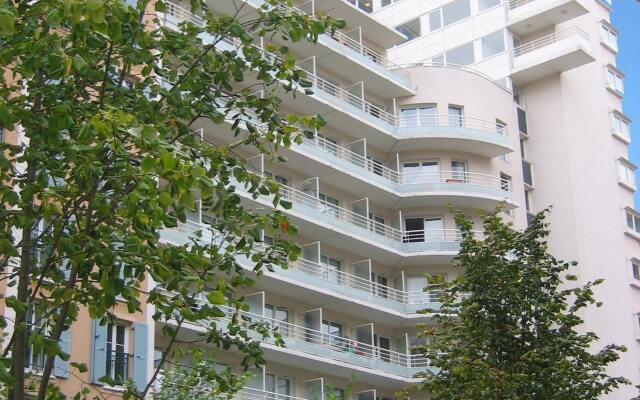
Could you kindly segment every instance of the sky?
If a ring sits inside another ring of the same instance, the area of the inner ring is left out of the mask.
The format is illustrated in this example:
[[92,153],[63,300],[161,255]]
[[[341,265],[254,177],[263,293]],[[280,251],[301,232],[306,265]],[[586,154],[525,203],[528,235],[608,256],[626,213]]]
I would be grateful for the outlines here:
[[[614,0],[611,18],[612,25],[618,30],[618,44],[619,52],[617,56],[617,67],[625,73],[624,83],[625,93],[623,100],[623,113],[632,120],[631,127],[632,140],[629,149],[630,161],[640,166],[640,3],[635,0]],[[640,192],[635,192],[635,199],[636,209],[640,209]],[[636,173],[636,181],[640,176],[640,169]]]

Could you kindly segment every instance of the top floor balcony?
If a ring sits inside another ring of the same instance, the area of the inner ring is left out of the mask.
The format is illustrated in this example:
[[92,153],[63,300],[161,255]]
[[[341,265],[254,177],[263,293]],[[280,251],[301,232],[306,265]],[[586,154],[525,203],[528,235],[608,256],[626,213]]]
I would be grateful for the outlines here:
[[[370,91],[382,96],[392,97],[409,95],[414,93],[408,72],[388,59],[383,48],[375,49],[371,46],[366,44],[363,35],[364,30],[360,25],[345,31],[337,31],[333,34],[327,33],[320,35],[316,44],[303,40],[296,42],[288,41],[280,43],[291,48],[298,57],[305,58],[317,55],[320,66],[329,70],[338,71],[345,79],[355,81],[366,80]],[[174,2],[166,2],[166,10],[161,16],[164,25],[175,30],[181,22],[189,22],[201,27],[205,25],[205,21],[201,16],[193,14],[190,10]],[[294,9],[303,12],[313,12],[315,6],[313,1]],[[282,41],[277,34],[272,39],[276,41]],[[207,43],[207,35],[202,35],[203,42]]]
[[584,14],[588,11],[582,0],[509,0],[508,7],[508,14],[507,27],[514,33],[521,36],[527,35],[540,30],[551,27]]
[[521,85],[553,74],[564,72],[591,62],[595,59],[591,54],[591,47],[588,35],[578,27],[571,27],[521,44],[513,49],[513,68],[511,76],[514,82]]

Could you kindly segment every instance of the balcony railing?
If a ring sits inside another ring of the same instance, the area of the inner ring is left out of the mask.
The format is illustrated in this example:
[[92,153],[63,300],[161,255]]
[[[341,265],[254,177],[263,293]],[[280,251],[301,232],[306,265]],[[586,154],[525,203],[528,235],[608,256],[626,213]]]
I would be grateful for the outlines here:
[[[418,243],[433,244],[437,246],[428,246],[429,250],[434,247],[438,250],[453,250],[449,244],[458,244],[463,239],[459,229],[442,229],[404,230],[392,227],[376,221],[354,211],[337,206],[310,194],[286,185],[280,184],[280,190],[281,198],[292,203],[294,207],[300,207],[312,212],[311,217],[326,217],[336,222],[345,224],[351,228],[359,228],[358,233],[368,232],[373,234],[375,238],[397,244],[400,250],[412,252],[428,250],[414,245]],[[482,233],[473,230],[474,237],[480,238]],[[241,185],[237,189],[243,190]]]
[[538,0],[510,0],[509,3],[509,9],[514,9],[529,3],[531,3]]
[[433,114],[419,113],[414,115],[405,115],[398,117],[398,127],[404,128],[419,127],[440,127],[469,128],[487,132],[493,134],[497,134],[502,136],[506,136],[506,126],[495,122],[467,116],[459,116],[443,114]]
[[379,298],[402,304],[417,304],[438,303],[441,290],[435,285],[430,285],[426,291],[403,291],[380,284],[367,279],[338,270],[304,259],[300,259],[288,265],[289,270],[299,271],[308,275],[330,283],[363,291]]
[[[350,49],[355,51],[365,57],[377,64],[407,80],[410,78],[409,72],[401,67],[389,61],[387,57],[381,53],[368,47],[361,42],[351,37],[340,31],[336,31],[333,35],[328,34],[326,35],[338,43]],[[180,6],[172,2],[167,2],[165,14],[174,18],[179,22],[185,21],[190,22],[200,27],[204,27],[206,22],[202,17],[192,13],[191,11]],[[304,13],[304,11],[296,7],[290,7],[296,10]]]
[[110,376],[114,381],[116,385],[121,386],[130,377],[129,364],[129,360],[133,355],[119,351],[107,350],[106,359],[106,376]]
[[[387,167],[349,149],[338,145],[321,137],[317,137],[313,139],[304,139],[305,144],[318,148],[331,155],[347,162],[366,171],[381,177],[390,183],[400,185],[412,185],[411,190],[431,190],[427,185],[448,184],[457,184],[473,191],[474,188],[493,189],[497,191],[512,192],[511,182],[491,175],[464,171],[451,171],[443,170],[436,172],[421,172],[415,171],[399,172]],[[447,188],[437,188],[442,190]]]
[[365,57],[391,71],[405,79],[410,80],[410,75],[407,70],[392,62],[383,54],[366,46],[361,42],[351,37],[340,31],[336,31],[333,35],[328,35],[337,42],[355,51]]
[[569,37],[577,35],[586,40],[588,40],[588,34],[578,27],[572,27],[561,31],[555,32],[551,34],[520,45],[514,48],[514,57],[518,57],[536,50],[550,45],[556,43]]
[[[383,348],[347,337],[330,334],[314,329],[274,319],[250,312],[239,310],[226,306],[218,306],[226,315],[220,319],[227,321],[231,321],[234,315],[239,315],[244,321],[252,323],[260,322],[264,323],[283,337],[286,348],[326,357],[328,350],[332,360],[339,359],[349,363],[385,370],[391,367],[393,371],[398,372],[397,367],[404,369],[423,369],[430,366],[430,360],[422,354],[407,354]],[[198,303],[204,306],[209,304],[204,294],[203,294],[196,299]],[[403,376],[411,377],[415,371],[401,371]],[[258,340],[263,340],[262,335],[253,335]],[[274,342],[271,337],[265,340],[270,343]],[[161,289],[168,297],[171,293]]]
[[341,87],[336,85],[306,69],[300,68],[306,72],[306,77],[312,84],[314,88],[337,99],[345,102],[352,106],[357,108],[374,117],[382,121],[395,127],[396,125],[396,116],[388,112],[380,106],[373,104]]
[[[394,303],[398,305],[400,311],[409,311],[404,306],[411,305],[411,313],[418,309],[421,305],[438,304],[440,300],[441,289],[436,285],[430,285],[422,291],[404,291],[380,284],[365,278],[342,271],[334,269],[320,263],[300,258],[294,262],[290,262],[287,269],[278,272],[279,275],[287,276],[289,270],[298,272],[311,279],[302,279],[320,288],[332,290],[331,285],[336,285],[337,289],[332,289],[336,291],[343,287],[351,296],[366,299],[374,305]],[[197,238],[196,233],[201,232],[200,240],[210,244],[214,236],[210,226],[192,221],[188,221],[176,227],[163,231],[163,237],[177,244],[185,244]],[[245,263],[243,258],[236,259],[242,267],[252,271],[254,266],[250,263]],[[219,238],[218,243],[224,246],[224,241]],[[352,292],[354,288],[358,293]]]

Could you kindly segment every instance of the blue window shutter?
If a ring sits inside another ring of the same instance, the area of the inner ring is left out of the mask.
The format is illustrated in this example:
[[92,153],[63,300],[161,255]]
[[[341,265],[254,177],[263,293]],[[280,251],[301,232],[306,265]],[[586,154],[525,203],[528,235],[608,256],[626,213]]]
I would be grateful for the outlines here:
[[[56,377],[67,378],[69,374],[69,360],[66,361],[57,356],[54,361],[54,370],[53,372]],[[71,330],[69,329],[62,332],[59,342],[60,347],[62,352],[66,353],[67,355],[70,354],[70,350]]]
[[92,339],[91,370],[91,383],[101,383],[97,380],[106,375],[107,337],[107,325],[101,325],[98,319],[93,320]]
[[133,382],[137,390],[142,391],[146,387],[148,379],[147,374],[148,335],[148,325],[139,323],[135,323],[134,328],[134,343],[133,366]]

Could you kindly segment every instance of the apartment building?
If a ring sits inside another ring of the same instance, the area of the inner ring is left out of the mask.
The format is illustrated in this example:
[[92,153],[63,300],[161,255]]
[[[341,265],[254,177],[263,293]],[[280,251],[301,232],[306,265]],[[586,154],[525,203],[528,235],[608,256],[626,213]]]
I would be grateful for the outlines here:
[[[317,44],[290,44],[312,84],[313,94],[282,95],[283,108],[288,112],[323,115],[328,123],[316,137],[282,151],[288,162],[275,164],[246,148],[244,154],[256,173],[276,179],[293,208],[284,211],[301,232],[294,240],[303,248],[302,257],[287,268],[265,273],[246,294],[249,320],[268,320],[282,332],[287,347],[278,347],[271,339],[262,342],[266,366],[258,371],[237,398],[324,399],[330,392],[338,399],[371,400],[394,398],[394,392],[415,381],[414,373],[430,368],[429,360],[410,350],[424,339],[417,337],[416,323],[434,323],[431,315],[417,313],[418,309],[438,309],[438,288],[429,288],[424,274],[456,277],[451,262],[459,248],[460,236],[448,206],[463,210],[479,224],[477,210],[503,207],[504,216],[518,228],[526,227],[528,215],[552,204],[553,251],[560,257],[581,261],[581,282],[606,277],[597,294],[606,306],[587,315],[587,329],[597,330],[604,343],[626,344],[630,351],[611,371],[639,382],[640,290],[640,214],[631,208],[635,166],[628,160],[629,124],[620,107],[623,74],[615,68],[615,28],[607,21],[611,4],[594,0],[311,0],[296,3],[301,12],[324,12],[346,20],[346,27],[333,35],[321,35]],[[97,381],[100,376],[129,377],[143,388],[168,343],[161,330],[172,321],[154,321],[150,306],[133,316],[124,309],[113,310],[119,323],[101,327],[84,312],[62,342],[74,361],[87,363],[88,372],[70,376],[63,360],[56,365],[57,382],[69,394],[88,384],[91,390],[118,397],[121,387],[106,387]],[[184,225],[161,232],[168,245],[187,243],[208,219],[199,210]],[[203,20],[189,11],[188,2],[173,1],[159,18],[169,28],[187,20],[200,25]],[[208,1],[212,11],[232,13],[240,3],[249,18],[264,0]],[[229,143],[231,127],[202,120],[197,127],[210,142]],[[232,351],[215,351],[218,367],[240,372],[240,356]],[[271,198],[253,198],[239,185],[244,206],[271,207]],[[187,344],[203,328],[183,325],[178,336]],[[631,399],[632,389],[620,391],[610,398]],[[252,270],[250,260],[239,260],[241,265]],[[222,41],[219,50],[236,44]],[[207,354],[215,350],[198,343]]]
[[[629,161],[627,147],[630,142],[630,121],[623,113],[621,102],[624,95],[623,72],[616,68],[617,33],[609,18],[612,0],[427,0],[377,0],[372,3],[373,15],[377,20],[406,34],[409,40],[391,49],[388,57],[399,64],[424,65],[426,69],[465,69],[480,73],[505,85],[513,94],[516,105],[517,124],[514,128],[516,151],[520,157],[503,159],[505,163],[521,163],[523,185],[513,189],[525,197],[519,208],[526,214],[551,206],[552,252],[560,258],[579,261],[581,267],[576,271],[581,283],[600,278],[606,280],[595,292],[605,306],[585,312],[585,329],[597,332],[603,344],[614,343],[626,345],[629,350],[611,370],[612,374],[628,376],[637,385],[639,378],[640,303],[638,253],[638,213],[633,208],[633,194],[636,189],[634,173],[636,166]],[[447,85],[446,90],[461,96],[468,94],[493,102],[474,88]],[[632,387],[613,394],[611,398],[626,399],[638,394]],[[431,84],[423,91],[440,93],[440,88]]]

